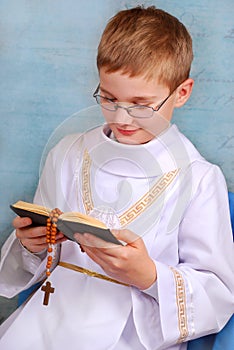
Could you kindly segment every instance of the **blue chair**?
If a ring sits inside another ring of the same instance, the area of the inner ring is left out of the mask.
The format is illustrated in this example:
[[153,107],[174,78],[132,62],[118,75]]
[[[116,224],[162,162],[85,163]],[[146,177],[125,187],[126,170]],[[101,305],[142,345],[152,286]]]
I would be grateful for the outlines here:
[[42,282],[39,282],[37,283],[26,290],[23,291],[19,293],[17,302],[19,306],[25,302],[33,293],[35,291],[40,287],[41,283]]
[[[233,350],[234,348],[234,314],[229,321],[225,326],[219,333],[206,336],[193,340],[189,342],[187,350]],[[230,210],[232,229],[233,235],[234,233],[234,193],[229,192],[229,200]]]
[[230,213],[231,217],[232,231],[234,235],[234,193],[230,192],[229,193],[229,197]]

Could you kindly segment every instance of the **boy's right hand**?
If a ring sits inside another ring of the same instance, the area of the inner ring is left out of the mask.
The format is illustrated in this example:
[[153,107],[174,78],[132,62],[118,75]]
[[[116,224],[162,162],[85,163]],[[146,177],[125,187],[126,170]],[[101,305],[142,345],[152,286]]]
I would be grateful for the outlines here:
[[[30,218],[26,217],[22,218],[18,216],[13,220],[12,224],[16,230],[16,236],[27,250],[33,253],[37,253],[41,252],[48,247],[48,245],[46,241],[46,227],[44,226],[40,226],[34,227],[30,226],[32,222]],[[61,243],[66,240],[65,236],[60,232],[59,231],[56,235],[56,244]]]

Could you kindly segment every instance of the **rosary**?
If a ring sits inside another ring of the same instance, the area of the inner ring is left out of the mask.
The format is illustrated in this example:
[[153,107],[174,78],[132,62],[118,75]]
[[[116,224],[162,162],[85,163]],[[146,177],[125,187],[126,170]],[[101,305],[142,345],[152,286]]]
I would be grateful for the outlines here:
[[57,231],[57,224],[58,218],[62,213],[57,207],[50,212],[49,217],[47,220],[46,231],[46,243],[48,244],[47,253],[46,275],[47,277],[46,283],[41,288],[42,291],[45,292],[43,304],[47,306],[49,302],[49,298],[51,293],[54,293],[54,289],[55,288],[51,287],[51,283],[48,279],[51,274],[50,270],[52,266],[53,258],[55,254],[55,245],[56,239],[55,239]]

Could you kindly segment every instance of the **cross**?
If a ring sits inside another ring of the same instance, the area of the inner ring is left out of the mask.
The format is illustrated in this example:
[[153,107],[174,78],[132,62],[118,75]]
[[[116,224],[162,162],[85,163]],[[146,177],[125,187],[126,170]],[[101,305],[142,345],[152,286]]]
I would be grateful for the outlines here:
[[51,283],[48,281],[47,280],[46,285],[42,286],[41,290],[45,292],[44,298],[43,305],[48,305],[49,301],[49,299],[50,293],[54,293],[54,289],[55,288],[51,287]]

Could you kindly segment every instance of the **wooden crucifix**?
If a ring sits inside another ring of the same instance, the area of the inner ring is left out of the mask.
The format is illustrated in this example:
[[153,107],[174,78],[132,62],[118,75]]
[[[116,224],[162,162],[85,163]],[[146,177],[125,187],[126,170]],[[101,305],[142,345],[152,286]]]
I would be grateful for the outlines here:
[[51,287],[51,283],[48,281],[47,280],[46,284],[41,287],[41,290],[45,292],[44,298],[43,305],[48,305],[49,301],[50,293],[54,293],[54,289],[55,288]]

